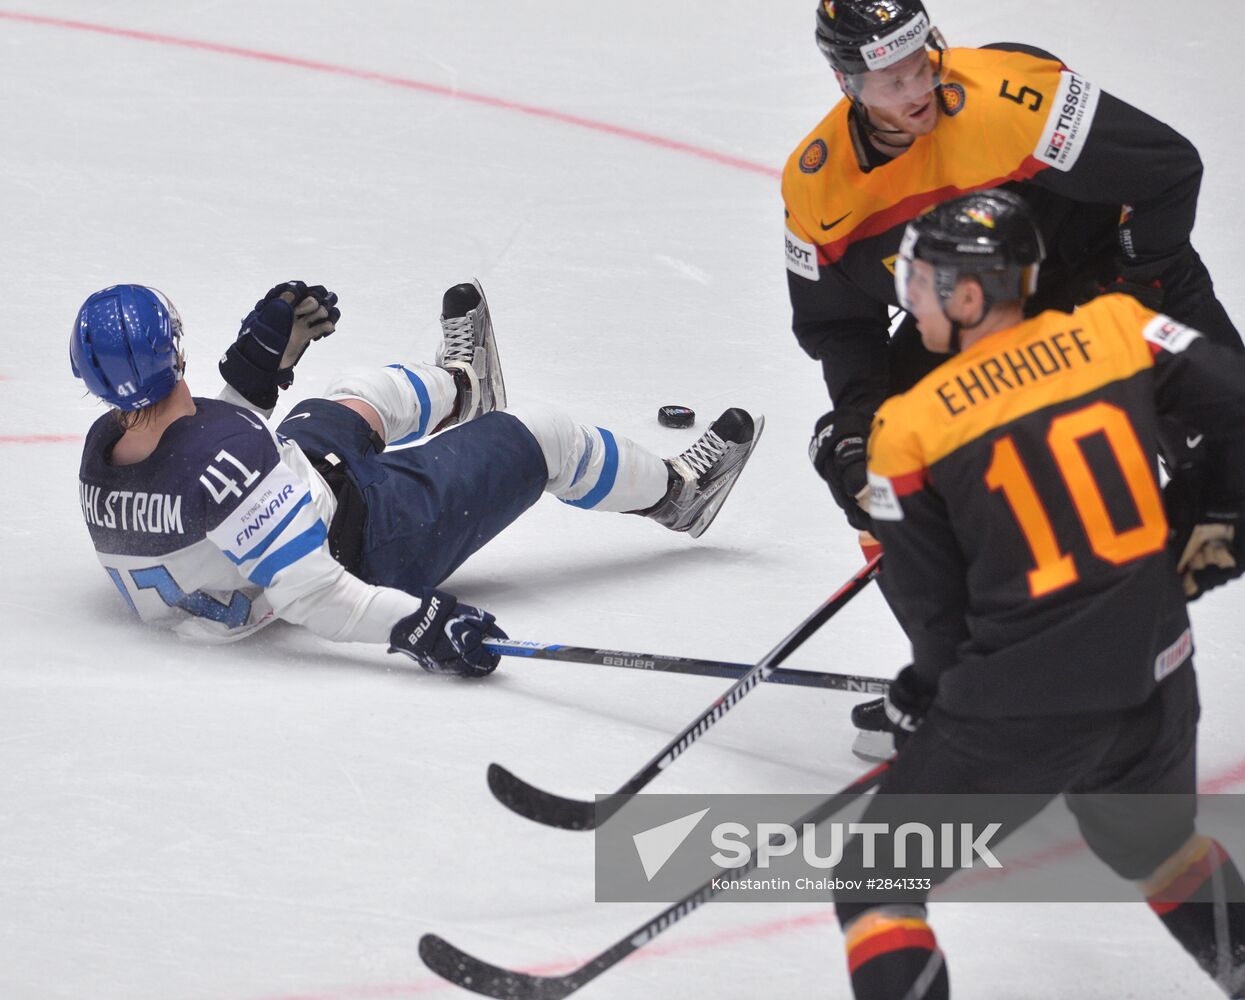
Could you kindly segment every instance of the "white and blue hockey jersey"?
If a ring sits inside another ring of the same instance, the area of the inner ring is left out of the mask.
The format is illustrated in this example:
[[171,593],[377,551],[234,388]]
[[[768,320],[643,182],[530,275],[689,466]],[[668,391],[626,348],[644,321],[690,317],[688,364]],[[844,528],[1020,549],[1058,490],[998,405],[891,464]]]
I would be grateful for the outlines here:
[[133,611],[143,620],[196,637],[226,642],[247,635],[279,617],[334,640],[386,642],[394,624],[420,607],[420,599],[397,589],[368,585],[345,570],[328,552],[328,531],[337,503],[330,489],[295,443],[278,439],[259,414],[233,402],[195,397],[196,413],[170,424],[152,455],[132,465],[112,465],[108,456],[122,432],[110,415],[99,418],[87,434],[80,471],[80,505],[100,562]]

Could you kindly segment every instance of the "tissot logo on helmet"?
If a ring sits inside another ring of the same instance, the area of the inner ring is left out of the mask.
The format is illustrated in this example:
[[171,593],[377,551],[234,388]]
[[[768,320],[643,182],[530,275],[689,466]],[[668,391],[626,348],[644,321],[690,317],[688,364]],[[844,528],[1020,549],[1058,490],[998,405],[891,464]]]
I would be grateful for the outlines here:
[[877,70],[885,68],[901,60],[924,45],[930,32],[930,21],[923,12],[914,22],[898,29],[893,33],[861,47],[861,52],[868,70]]
[[818,46],[833,69],[849,76],[887,67],[932,42],[936,48],[942,49],[941,37],[934,28],[921,0],[821,0],[816,7],[816,38]]

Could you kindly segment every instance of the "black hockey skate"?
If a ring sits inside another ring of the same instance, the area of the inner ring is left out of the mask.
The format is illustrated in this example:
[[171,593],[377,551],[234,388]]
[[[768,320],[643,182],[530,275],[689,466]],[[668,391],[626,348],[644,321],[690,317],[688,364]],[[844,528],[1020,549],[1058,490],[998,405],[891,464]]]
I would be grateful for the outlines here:
[[486,413],[506,408],[506,393],[489,310],[479,281],[459,284],[444,292],[441,320],[443,337],[436,353],[435,364],[450,371],[459,390],[459,400],[454,413],[439,429],[460,424]]
[[672,530],[688,532],[692,537],[700,537],[710,526],[746,464],[764,427],[764,417],[755,418],[740,408],[732,408],[725,411],[692,446],[677,456],[665,461],[671,473],[668,494],[646,515]]
[[878,698],[854,706],[851,712],[851,720],[858,730],[852,749],[853,754],[864,761],[875,762],[889,760],[895,753],[894,729],[885,712],[884,699]]

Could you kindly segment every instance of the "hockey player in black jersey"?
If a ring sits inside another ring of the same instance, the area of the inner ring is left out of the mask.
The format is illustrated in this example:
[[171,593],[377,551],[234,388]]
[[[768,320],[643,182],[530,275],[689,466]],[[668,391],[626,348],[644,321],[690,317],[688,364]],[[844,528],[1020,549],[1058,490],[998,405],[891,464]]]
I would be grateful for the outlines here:
[[[1230,998],[1245,998],[1245,883],[1224,848],[1195,829],[1198,699],[1186,598],[1245,573],[1245,357],[1122,294],[1102,296],[1072,315],[1050,310],[1026,321],[1024,305],[1037,286],[1044,242],[1024,202],[1009,192],[991,191],[955,198],[908,225],[896,264],[896,290],[929,349],[952,358],[878,411],[869,443],[869,500],[876,532],[885,549],[892,606],[911,639],[913,661],[894,680],[884,707],[901,745],[862,821],[913,820],[901,796],[1006,793],[1031,796],[1028,816],[1012,816],[1010,830],[1062,792],[1083,793],[1068,802],[1091,849],[1124,879],[1134,880],[1160,921]],[[909,893],[899,902],[838,900],[856,1000],[945,1000],[949,995],[948,969],[926,918],[925,893]],[[1214,459],[1199,470],[1198,499],[1171,522],[1160,494],[1156,453],[1160,420],[1169,415],[1198,429]],[[856,840],[835,873],[850,879],[863,863]],[[887,876],[889,859],[868,874]]]
[[[905,223],[953,194],[1005,185],[1023,194],[1037,216],[1048,253],[1038,288],[1027,305],[1030,316],[1050,307],[1067,310],[1104,290],[1123,291],[1235,350],[1241,350],[1240,336],[1217,299],[1207,270],[1190,243],[1202,173],[1198,150],[1174,129],[1101,90],[1093,81],[1046,52],[1022,44],[1002,43],[979,49],[947,48],[921,0],[821,0],[816,9],[816,39],[845,96],[796,148],[784,168],[787,276],[796,338],[804,351],[821,365],[834,409],[817,421],[809,456],[853,526],[867,531],[871,520],[859,503],[865,489],[865,448],[872,416],[885,398],[907,389],[940,360],[923,347],[910,316],[889,336],[889,311],[901,307],[894,294],[893,269]],[[1163,437],[1175,465],[1197,458],[1183,453],[1188,436],[1176,430]]]
[[[92,294],[81,307],[70,338],[71,369],[113,412],[98,419],[87,436],[79,474],[82,511],[99,559],[122,597],[139,619],[216,641],[241,637],[281,617],[331,639],[387,643],[431,671],[471,676],[490,673],[498,661],[482,642],[501,633],[492,616],[437,589],[443,579],[546,492],[577,508],[640,513],[673,530],[701,535],[716,515],[758,440],[764,420],[729,408],[692,447],[669,461],[603,428],[580,424],[551,407],[508,405],[491,319],[479,283],[456,285],[443,296],[442,339],[434,364],[345,369],[319,397],[299,403],[274,431],[265,422],[308,344],[334,331],[340,315],[333,292],[291,281],[271,289],[248,316],[219,365],[228,386],[217,400],[193,396],[185,380],[181,318],[166,297],[142,285],[117,285]],[[418,448],[386,448],[427,438]]]

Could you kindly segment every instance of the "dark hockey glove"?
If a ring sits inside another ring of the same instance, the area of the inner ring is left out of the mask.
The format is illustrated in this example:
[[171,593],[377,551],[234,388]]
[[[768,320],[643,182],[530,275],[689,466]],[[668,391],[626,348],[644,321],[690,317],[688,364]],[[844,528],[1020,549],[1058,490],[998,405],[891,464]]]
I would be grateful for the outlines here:
[[226,382],[251,402],[263,409],[272,409],[276,404],[278,389],[287,389],[293,382],[293,369],[310,343],[334,332],[341,311],[336,307],[337,297],[322,286],[309,286],[299,281],[289,281],[273,287],[243,320],[237,339],[220,360],[219,369]]
[[1072,292],[1073,303],[1077,306],[1085,305],[1103,295],[1117,293],[1130,295],[1142,305],[1156,312],[1161,312],[1166,294],[1160,278],[1131,277],[1120,275],[1105,279],[1099,275],[1085,278],[1076,283]]
[[1165,291],[1160,279],[1131,278],[1120,275],[1101,286],[1099,290],[1100,294],[1122,293],[1129,295],[1145,307],[1158,313],[1162,310],[1165,297]]
[[1187,600],[1195,600],[1204,593],[1245,574],[1245,511],[1238,507],[1227,507],[1220,509],[1203,511],[1191,529],[1175,539],[1173,549],[1178,552],[1177,571],[1181,577]]
[[398,622],[391,632],[388,653],[405,653],[429,672],[467,677],[481,677],[493,672],[499,661],[499,656],[487,650],[483,643],[489,638],[507,638],[507,634],[496,625],[494,616],[471,606],[458,603],[451,594],[430,588],[423,593],[423,604],[419,610]]
[[849,410],[835,410],[824,415],[818,420],[809,447],[809,457],[818,473],[828,485],[835,501],[845,513],[850,524],[860,531],[871,531],[872,523],[867,511],[867,480],[866,447],[872,419]]
[[896,750],[900,750],[909,737],[914,733],[928,711],[934,699],[935,689],[918,676],[913,666],[909,665],[902,669],[890,686],[883,702],[884,712],[894,735]]
[[1176,475],[1164,489],[1164,504],[1171,529],[1169,548],[1188,600],[1195,600],[1207,591],[1245,574],[1245,504],[1238,500],[1218,502],[1204,498],[1198,476],[1186,470],[1186,475]]

